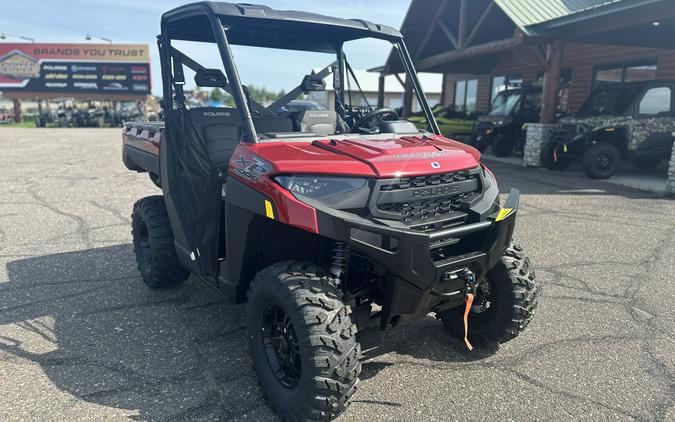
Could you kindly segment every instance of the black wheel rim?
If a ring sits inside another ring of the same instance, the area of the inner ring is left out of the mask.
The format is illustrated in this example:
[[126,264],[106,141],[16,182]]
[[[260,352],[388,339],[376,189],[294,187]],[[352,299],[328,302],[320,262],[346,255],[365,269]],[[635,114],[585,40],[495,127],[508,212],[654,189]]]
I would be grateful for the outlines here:
[[602,153],[597,156],[596,161],[599,169],[602,170],[606,170],[610,168],[612,166],[613,162],[613,158],[607,153]]
[[138,255],[140,259],[140,264],[144,270],[149,270],[152,262],[152,256],[149,239],[149,235],[147,227],[143,222],[138,224],[137,231],[137,245]]
[[267,358],[270,368],[279,382],[284,386],[288,388],[295,388],[298,384],[301,372],[300,346],[295,331],[287,314],[277,304],[268,304],[263,311],[262,325],[261,329],[264,346]]
[[471,308],[471,314],[477,315],[482,314],[489,311],[492,305],[493,299],[492,290],[490,287],[489,282],[490,281],[486,280],[479,284],[473,304]]

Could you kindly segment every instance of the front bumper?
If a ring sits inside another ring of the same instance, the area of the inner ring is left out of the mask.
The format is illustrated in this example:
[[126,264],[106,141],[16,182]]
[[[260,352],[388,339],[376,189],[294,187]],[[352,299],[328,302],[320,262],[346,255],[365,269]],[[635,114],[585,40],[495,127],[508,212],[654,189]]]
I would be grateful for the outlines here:
[[476,274],[479,280],[496,264],[510,244],[514,229],[519,200],[519,191],[512,189],[502,209],[483,216],[479,221],[429,233],[395,228],[363,221],[352,221],[331,213],[318,211],[320,233],[329,237],[346,242],[352,247],[386,268],[388,276],[385,284],[381,322],[382,328],[408,320],[422,317],[430,312],[449,308],[461,304],[464,300],[465,283],[461,277],[452,277],[453,273],[466,269]]

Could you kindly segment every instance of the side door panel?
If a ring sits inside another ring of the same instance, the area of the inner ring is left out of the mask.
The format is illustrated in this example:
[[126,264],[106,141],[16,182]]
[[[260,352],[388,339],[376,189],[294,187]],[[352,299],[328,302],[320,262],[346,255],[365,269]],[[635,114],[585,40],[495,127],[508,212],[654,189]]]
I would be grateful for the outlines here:
[[[673,106],[675,99],[675,91],[673,86],[665,84],[652,86],[646,89],[644,93],[640,96],[635,108],[635,118],[630,131],[629,148],[630,152],[639,154],[660,155],[670,152],[673,144],[673,132],[675,132],[675,115]],[[658,92],[665,93],[666,89],[670,91],[669,96],[669,101],[670,109],[666,110],[650,104],[646,104],[650,97],[656,98],[651,103],[660,101],[656,96]],[[653,113],[645,114],[644,111],[654,111],[659,113]]]

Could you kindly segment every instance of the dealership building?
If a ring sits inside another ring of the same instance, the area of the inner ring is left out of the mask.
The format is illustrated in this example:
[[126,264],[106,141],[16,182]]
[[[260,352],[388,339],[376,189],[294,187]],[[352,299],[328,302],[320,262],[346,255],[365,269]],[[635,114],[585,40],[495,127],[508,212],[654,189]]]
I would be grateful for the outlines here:
[[[496,94],[510,84],[541,83],[543,92],[541,122],[545,124],[553,123],[558,112],[575,113],[595,86],[606,83],[622,83],[634,81],[675,79],[675,2],[671,0],[412,0],[401,29],[417,71],[443,74],[442,105],[451,106],[458,110],[485,112]],[[403,68],[396,52],[392,50],[387,62],[379,69],[381,76],[403,72]],[[404,100],[404,115],[412,104],[412,86],[407,82]],[[675,180],[670,188],[675,192]]]

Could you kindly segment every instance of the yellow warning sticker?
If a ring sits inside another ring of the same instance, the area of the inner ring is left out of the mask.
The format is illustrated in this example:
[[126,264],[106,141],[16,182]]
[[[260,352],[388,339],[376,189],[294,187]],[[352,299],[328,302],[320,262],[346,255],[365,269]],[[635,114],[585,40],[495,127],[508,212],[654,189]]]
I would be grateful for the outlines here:
[[512,213],[513,209],[511,208],[502,208],[499,213],[495,221],[500,221],[504,219]]
[[269,200],[265,200],[265,206],[266,216],[271,219],[274,219],[274,213],[272,204]]

